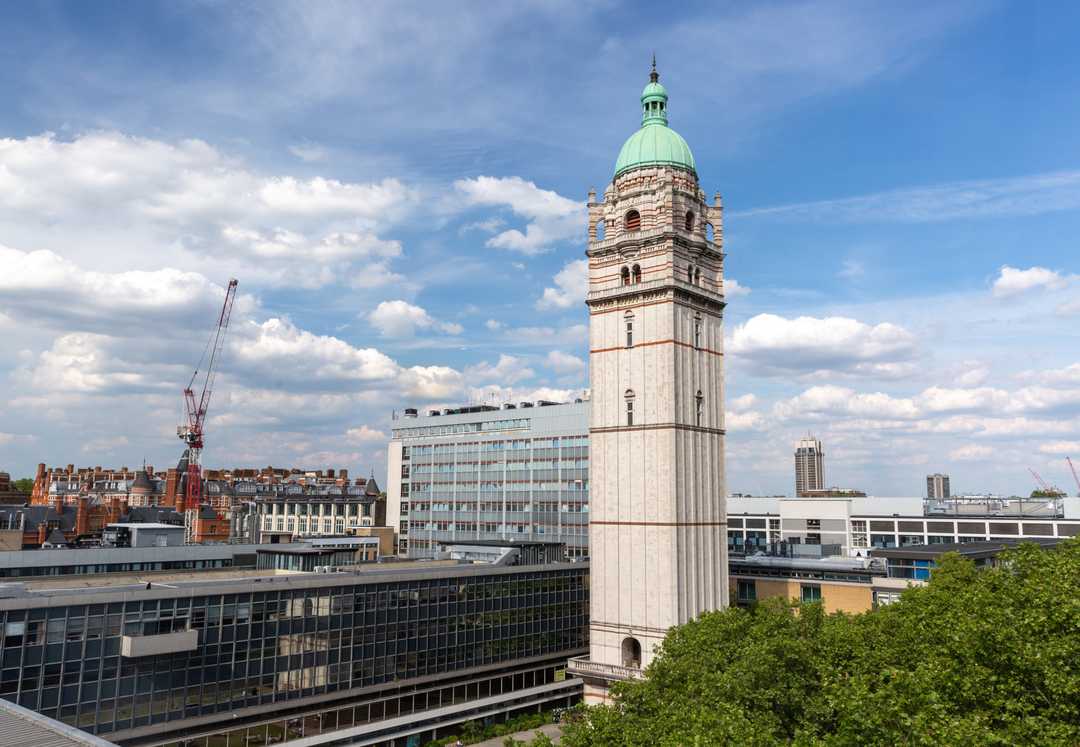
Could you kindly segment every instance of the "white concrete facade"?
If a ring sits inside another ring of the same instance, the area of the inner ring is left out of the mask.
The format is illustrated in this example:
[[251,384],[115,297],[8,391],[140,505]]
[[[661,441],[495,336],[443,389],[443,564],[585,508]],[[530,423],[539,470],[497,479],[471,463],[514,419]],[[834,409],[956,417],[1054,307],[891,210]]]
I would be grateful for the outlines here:
[[[724,477],[723,276],[721,209],[719,194],[709,206],[692,170],[659,165],[630,169],[616,178],[599,201],[589,194],[589,277],[591,418],[590,427],[590,483],[592,487],[590,527],[591,588],[590,667],[637,670],[647,665],[670,628],[728,604]],[[604,698],[595,685],[586,688],[588,700]]]

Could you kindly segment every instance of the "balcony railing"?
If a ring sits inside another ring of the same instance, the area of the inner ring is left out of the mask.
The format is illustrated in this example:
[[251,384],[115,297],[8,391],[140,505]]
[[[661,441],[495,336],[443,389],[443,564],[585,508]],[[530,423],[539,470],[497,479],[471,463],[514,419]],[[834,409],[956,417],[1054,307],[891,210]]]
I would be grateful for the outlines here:
[[644,281],[627,285],[620,285],[601,290],[587,292],[587,299],[591,300],[596,298],[629,294],[668,287],[682,288],[711,297],[720,302],[725,301],[722,289],[718,292],[700,285],[693,284],[679,278],[664,278],[660,279]]
[[568,665],[568,671],[579,676],[592,676],[612,680],[620,680],[643,679],[644,675],[641,669],[590,661],[588,656],[570,658]]

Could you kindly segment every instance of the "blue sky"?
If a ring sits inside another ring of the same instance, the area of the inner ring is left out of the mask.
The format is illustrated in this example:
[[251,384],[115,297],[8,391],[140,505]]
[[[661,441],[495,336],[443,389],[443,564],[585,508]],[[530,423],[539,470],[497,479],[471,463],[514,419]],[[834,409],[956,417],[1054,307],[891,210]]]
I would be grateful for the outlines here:
[[0,363],[0,469],[28,475],[36,462],[164,466],[178,457],[179,390],[201,349],[226,279],[236,275],[242,292],[212,410],[206,464],[341,466],[383,474],[391,411],[405,406],[574,395],[587,386],[581,206],[589,187],[605,188],[620,144],[638,125],[638,100],[653,50],[670,97],[671,122],[693,148],[704,190],[722,192],[727,213],[729,490],[790,493],[792,442],[808,430],[826,441],[828,482],[886,495],[918,495],[926,472],[950,471],[955,489],[1029,491],[1028,466],[1067,488],[1064,455],[1080,456],[1080,269],[1075,237],[1080,233],[1080,57],[1074,41],[1080,10],[1073,3],[686,3],[657,17],[656,6],[620,3],[386,4],[181,2],[15,4],[0,10],[0,328],[7,345]]

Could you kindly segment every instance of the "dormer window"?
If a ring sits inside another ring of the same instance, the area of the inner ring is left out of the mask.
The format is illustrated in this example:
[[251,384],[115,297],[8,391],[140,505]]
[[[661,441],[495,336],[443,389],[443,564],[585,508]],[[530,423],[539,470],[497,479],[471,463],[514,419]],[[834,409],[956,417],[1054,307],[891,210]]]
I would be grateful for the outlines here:
[[626,230],[630,232],[635,232],[640,230],[641,226],[641,218],[639,212],[635,210],[631,210],[626,213],[624,226]]

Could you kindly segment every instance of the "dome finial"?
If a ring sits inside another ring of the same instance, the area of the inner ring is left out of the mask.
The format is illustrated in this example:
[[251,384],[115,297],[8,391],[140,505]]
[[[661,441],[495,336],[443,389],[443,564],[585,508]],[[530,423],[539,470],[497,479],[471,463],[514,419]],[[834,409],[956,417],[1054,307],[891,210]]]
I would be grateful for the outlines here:
[[654,83],[658,82],[659,75],[656,68],[656,61],[655,50],[652,55],[652,66],[650,74],[650,81]]

